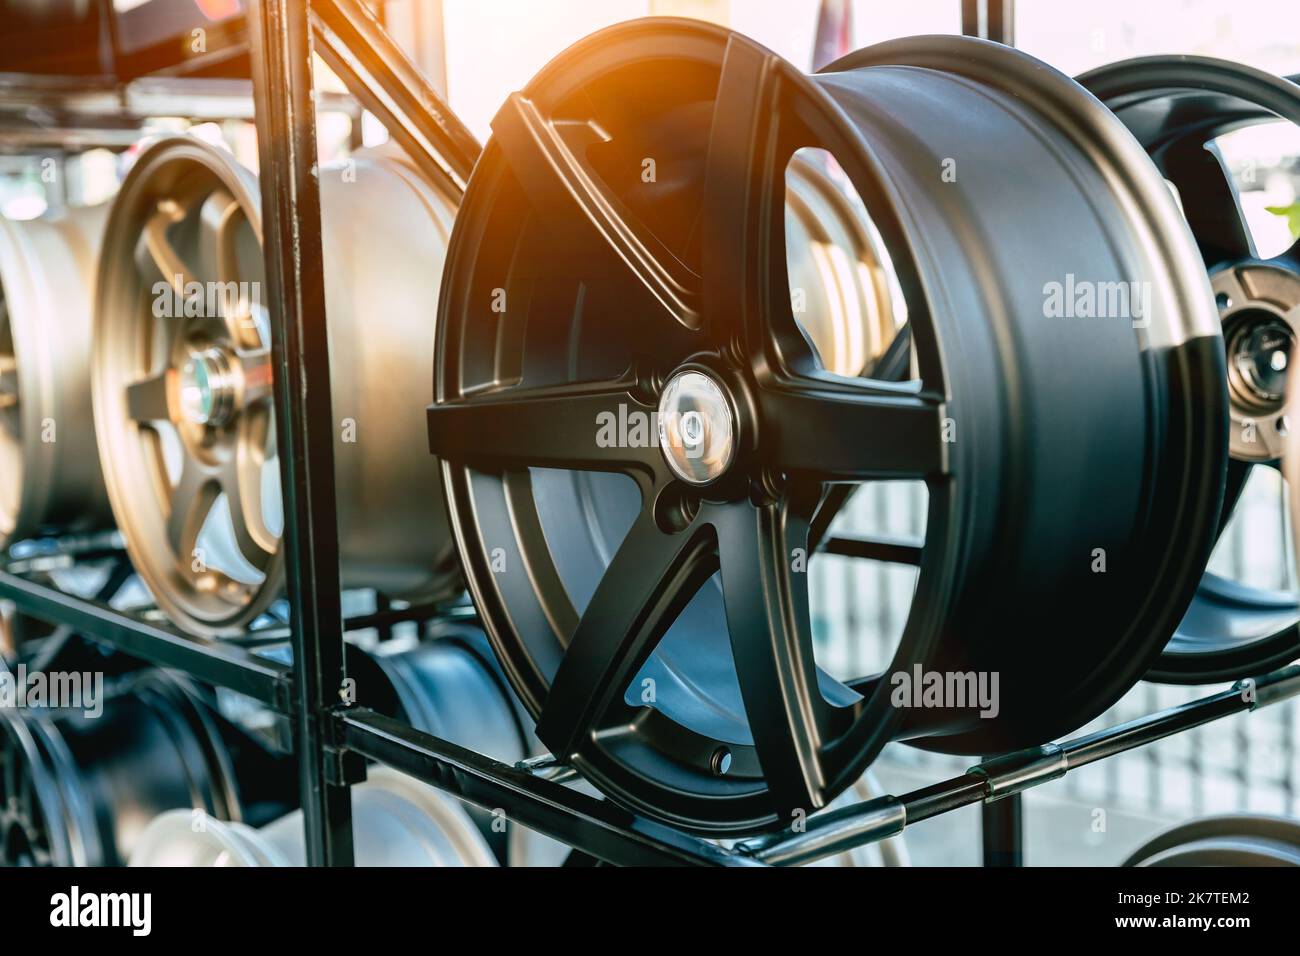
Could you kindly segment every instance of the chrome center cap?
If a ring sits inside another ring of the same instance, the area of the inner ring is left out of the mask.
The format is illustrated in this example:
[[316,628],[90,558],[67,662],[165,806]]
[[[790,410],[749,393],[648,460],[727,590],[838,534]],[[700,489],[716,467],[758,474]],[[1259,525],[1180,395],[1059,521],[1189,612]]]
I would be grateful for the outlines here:
[[231,363],[224,350],[214,347],[191,353],[180,373],[180,404],[184,418],[194,424],[218,427],[225,424],[233,417],[236,396],[235,381]]
[[687,370],[678,373],[670,379],[661,396],[658,408],[658,431],[660,447],[670,468],[677,477],[693,485],[708,484],[723,475],[734,459],[736,448],[736,427],[732,407],[720,384],[710,376],[699,371]]

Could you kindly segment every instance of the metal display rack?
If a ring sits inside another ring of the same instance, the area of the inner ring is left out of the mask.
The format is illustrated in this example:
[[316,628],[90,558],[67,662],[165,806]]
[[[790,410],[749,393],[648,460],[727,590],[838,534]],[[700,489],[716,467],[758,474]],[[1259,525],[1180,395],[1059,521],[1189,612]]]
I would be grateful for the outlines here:
[[[318,51],[426,173],[457,194],[462,193],[480,147],[359,0],[262,0],[250,5],[249,27],[272,332],[277,435],[285,509],[284,536],[293,667],[258,656],[246,643],[199,639],[161,622],[109,606],[107,589],[96,600],[73,596],[30,575],[19,561],[0,571],[0,594],[23,613],[151,662],[251,697],[291,720],[310,865],[344,866],[353,864],[350,787],[364,779],[367,760],[389,765],[479,807],[502,810],[509,819],[574,847],[573,863],[590,859],[618,865],[790,865],[807,862],[899,833],[910,825],[970,804],[984,803],[983,831],[986,865],[1019,865],[1022,861],[1021,793],[1073,769],[1229,715],[1300,695],[1300,665],[1288,667],[1198,700],[1091,734],[986,760],[961,775],[900,796],[887,796],[814,816],[802,827],[747,840],[727,847],[682,832],[565,785],[574,772],[548,756],[508,766],[370,710],[343,703],[345,631],[428,617],[432,609],[386,610],[346,621],[342,615],[328,347],[326,332],[312,55]],[[963,32],[1008,41],[1012,19],[1010,0],[962,0]]]

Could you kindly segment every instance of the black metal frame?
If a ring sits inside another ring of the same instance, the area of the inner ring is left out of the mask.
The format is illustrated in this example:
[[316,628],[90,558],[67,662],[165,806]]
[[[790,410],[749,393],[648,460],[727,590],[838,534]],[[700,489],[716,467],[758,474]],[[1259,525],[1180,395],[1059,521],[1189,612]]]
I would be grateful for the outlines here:
[[[243,643],[201,640],[141,615],[112,608],[104,600],[81,598],[21,574],[22,560],[0,570],[0,594],[22,612],[152,662],[248,695],[293,720],[309,861],[319,866],[352,864],[350,785],[364,778],[365,759],[390,765],[482,808],[501,808],[509,818],[572,846],[581,854],[616,865],[787,865],[807,862],[901,832],[907,826],[971,803],[984,802],[985,863],[1018,866],[1023,856],[1020,793],[1073,769],[1225,716],[1300,695],[1300,665],[1288,667],[1216,694],[1089,735],[990,759],[956,777],[898,797],[886,796],[814,817],[805,826],[723,847],[645,818],[563,784],[573,773],[547,757],[510,767],[369,710],[345,705],[337,695],[344,677],[344,631],[428,617],[436,608],[380,609],[345,622],[342,615],[333,481],[311,478],[333,473],[332,427],[322,270],[311,56],[314,43],[341,72],[360,101],[382,117],[421,168],[456,192],[462,191],[480,147],[358,0],[316,0],[310,8],[293,0],[262,0],[250,21],[271,313],[275,318],[276,401],[283,426],[277,431],[286,508],[286,553],[295,667],[260,658]],[[962,0],[963,32],[1008,42],[1011,33],[1012,0]]]

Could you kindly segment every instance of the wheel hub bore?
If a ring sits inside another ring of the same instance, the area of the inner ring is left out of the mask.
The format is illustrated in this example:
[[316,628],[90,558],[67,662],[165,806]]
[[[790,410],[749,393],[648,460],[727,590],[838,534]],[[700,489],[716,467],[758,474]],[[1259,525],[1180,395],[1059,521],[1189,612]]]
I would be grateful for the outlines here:
[[1229,344],[1230,363],[1234,395],[1246,401],[1271,406],[1284,398],[1289,357],[1294,345],[1294,336],[1286,323],[1270,313],[1260,311],[1241,317],[1241,325]]
[[236,383],[233,364],[225,351],[217,346],[191,353],[181,371],[180,401],[182,413],[186,420],[194,424],[218,427],[225,425],[235,416]]
[[1287,417],[1286,380],[1300,314],[1300,278],[1291,269],[1278,264],[1249,262],[1225,267],[1210,276],[1224,330],[1232,427],[1230,437],[1232,457],[1243,462],[1266,462],[1280,458]]
[[736,427],[732,405],[721,385],[711,376],[695,370],[678,372],[669,382],[661,396],[658,408],[658,435],[661,449],[669,466],[675,475],[692,485],[705,485],[717,480],[725,473],[735,458]]

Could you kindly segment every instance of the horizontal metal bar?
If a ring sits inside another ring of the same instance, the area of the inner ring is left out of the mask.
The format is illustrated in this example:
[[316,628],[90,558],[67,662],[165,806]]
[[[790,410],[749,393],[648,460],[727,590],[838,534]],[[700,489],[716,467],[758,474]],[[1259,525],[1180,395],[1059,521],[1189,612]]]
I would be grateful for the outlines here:
[[408,622],[421,622],[431,620],[436,617],[442,619],[472,620],[478,614],[472,607],[464,606],[447,607],[439,604],[418,604],[403,608],[392,608],[349,617],[344,620],[344,629],[349,632],[385,627]]
[[1063,748],[1056,744],[1048,744],[988,759],[966,772],[985,780],[986,799],[991,801],[1012,795],[1064,776],[1070,768],[1068,758]]
[[912,565],[920,565],[924,542],[917,540],[882,536],[862,537],[847,535],[837,535],[826,538],[818,549],[825,553],[854,558]]
[[772,865],[785,866],[798,865],[834,855],[861,845],[895,835],[903,831],[907,822],[906,806],[896,798],[886,797],[870,801],[870,812],[864,812],[866,805],[837,809],[818,817],[816,827],[809,826],[800,834],[779,834],[774,837],[761,837],[738,845],[738,849]]
[[[0,73],[0,127],[5,127],[5,137],[27,136],[33,142],[40,136],[87,137],[87,144],[129,145],[141,136],[140,124],[153,117],[180,117],[194,121],[255,118],[251,81],[244,79],[196,77],[142,77],[123,84],[48,82],[65,78]],[[321,90],[315,105],[323,112],[340,113],[359,120],[363,107],[352,94]],[[31,125],[32,110],[39,110],[43,120],[39,127]]]
[[966,805],[995,800],[1064,776],[1068,771],[1233,714],[1249,711],[1300,695],[1300,665],[1292,665],[1258,678],[1240,681],[1231,689],[1064,742],[1017,751],[980,763],[961,775],[898,797],[887,795],[847,808],[809,818],[801,832],[790,828],[740,845],[739,850],[766,860],[808,862],[895,834],[903,827],[894,828],[900,816],[905,827]]
[[685,865],[700,866],[761,865],[760,861],[657,823],[642,819],[615,805],[519,768],[503,764],[363,708],[337,711],[336,724],[337,744],[425,781],[454,796],[488,810],[502,809],[510,820],[558,840],[605,862],[621,865]]
[[[253,88],[251,80],[186,77],[143,77],[126,84],[123,90],[123,98],[127,112],[135,117],[180,116],[193,120],[254,119]],[[317,91],[315,108],[321,112],[345,114],[359,121],[362,111],[361,104],[350,94],[331,91]]]
[[1223,717],[1269,705],[1300,695],[1300,665],[1292,665],[1263,676],[1239,681],[1231,688],[1214,695],[1180,705],[1060,744],[1071,770],[1104,758],[1210,722]]
[[0,571],[0,596],[13,602],[18,611],[52,624],[63,625],[78,634],[113,645],[123,651],[160,666],[180,669],[202,680],[247,695],[284,714],[292,710],[292,668],[255,656],[237,645],[190,636],[165,624],[147,621],[103,603],[71,595],[55,587],[35,582],[7,571]]

